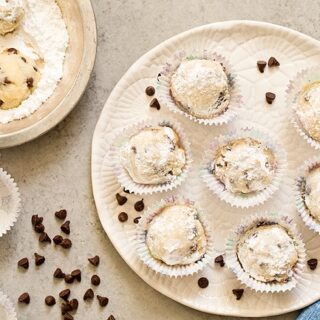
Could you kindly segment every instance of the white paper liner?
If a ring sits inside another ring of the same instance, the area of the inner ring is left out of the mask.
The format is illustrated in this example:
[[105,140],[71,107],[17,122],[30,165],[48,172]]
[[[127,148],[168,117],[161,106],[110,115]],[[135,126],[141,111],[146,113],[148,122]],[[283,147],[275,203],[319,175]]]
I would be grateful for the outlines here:
[[320,166],[320,157],[318,156],[306,161],[305,161],[303,165],[299,168],[298,172],[298,176],[296,180],[295,187],[295,191],[296,207],[299,214],[306,226],[311,230],[315,232],[320,234],[320,222],[314,217],[310,214],[309,210],[306,205],[303,196],[303,184],[305,183],[305,179],[309,172],[311,170],[317,166]]
[[[237,227],[231,232],[226,241],[226,256],[225,261],[228,268],[233,271],[240,282],[250,288],[258,292],[270,292],[274,293],[279,292],[283,292],[291,290],[297,285],[305,266],[306,254],[304,244],[301,237],[296,228],[295,224],[291,218],[287,216],[272,212],[273,213],[258,214],[248,217]],[[260,224],[262,222],[266,222],[275,223],[285,228],[294,241],[298,254],[298,260],[293,269],[293,274],[290,280],[285,283],[265,283],[252,278],[242,267],[237,255],[237,244],[241,236],[248,230]]]
[[[213,251],[213,247],[212,238],[208,228],[208,225],[201,210],[193,201],[179,196],[173,196],[163,199],[148,208],[140,220],[136,232],[134,240],[135,241],[138,254],[142,262],[157,273],[167,276],[176,278],[179,277],[189,276],[199,272],[212,261]],[[166,264],[161,261],[156,259],[151,255],[146,243],[146,235],[148,227],[148,223],[165,207],[174,204],[183,204],[195,206],[199,214],[199,219],[203,226],[207,239],[207,249],[205,254],[201,259],[194,263],[187,265],[183,265],[171,266]]]
[[297,105],[299,98],[299,96],[305,85],[309,84],[315,81],[320,81],[320,70],[319,66],[313,66],[313,67],[305,69],[297,73],[293,80],[290,81],[288,86],[286,90],[287,96],[286,98],[287,104],[291,111],[292,112],[291,121],[294,127],[297,131],[309,145],[318,150],[320,149],[320,142],[310,137],[308,133],[304,128],[295,112],[295,108]]
[[[230,204],[231,206],[241,208],[249,208],[263,203],[267,200],[278,190],[287,167],[287,158],[285,150],[268,134],[251,126],[247,126],[233,132],[228,135],[222,135],[213,140],[204,155],[203,165],[200,170],[201,177],[208,187],[212,191],[222,200]],[[261,191],[247,194],[236,194],[226,189],[223,183],[215,177],[215,176],[212,172],[212,164],[216,150],[221,146],[235,139],[246,137],[253,138],[269,148],[275,155],[277,163],[276,171],[271,184]]]
[[[139,121],[124,129],[119,133],[117,133],[117,137],[112,144],[110,150],[110,156],[115,173],[121,186],[134,193],[139,195],[152,194],[158,192],[164,192],[175,188],[180,185],[185,179],[191,166],[192,161],[191,146],[182,128],[178,122],[174,120],[161,118],[157,119],[146,118],[146,119]],[[131,177],[126,169],[122,165],[120,159],[120,154],[122,146],[126,143],[131,136],[136,133],[145,128],[159,125],[161,126],[165,125],[171,127],[177,134],[180,140],[180,145],[185,150],[186,162],[181,174],[173,180],[169,182],[155,185],[147,185],[136,183]]]
[[[242,104],[242,97],[239,86],[237,82],[236,75],[233,71],[229,62],[225,57],[215,52],[209,52],[206,50],[199,52],[187,53],[184,51],[177,52],[164,66],[160,77],[158,77],[158,87],[157,85],[158,99],[160,104],[166,106],[171,111],[185,116],[192,121],[205,125],[221,125],[229,122],[237,115]],[[215,117],[210,119],[206,119],[198,118],[186,112],[179,107],[174,100],[171,94],[170,90],[171,76],[183,60],[189,60],[197,58],[214,60],[222,63],[226,70],[226,73],[228,77],[230,89],[231,89],[230,102],[226,111]]]
[[0,237],[7,233],[13,226],[16,221],[20,213],[21,203],[20,194],[17,185],[14,180],[7,172],[0,168]]
[[6,316],[5,318],[1,318],[1,320],[17,320],[17,316],[12,303],[5,294],[0,291],[0,317],[2,312],[1,308],[2,309],[3,308],[6,314]]

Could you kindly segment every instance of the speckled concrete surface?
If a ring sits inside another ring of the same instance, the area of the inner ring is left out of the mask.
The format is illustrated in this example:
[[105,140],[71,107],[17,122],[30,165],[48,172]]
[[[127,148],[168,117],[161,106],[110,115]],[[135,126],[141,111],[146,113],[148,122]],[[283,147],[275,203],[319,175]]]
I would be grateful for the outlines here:
[[[116,83],[122,75],[137,58],[162,41],[180,32],[202,24],[218,21],[234,19],[246,19],[261,20],[280,24],[303,32],[316,38],[320,37],[318,25],[320,2],[313,0],[303,2],[296,0],[287,1],[235,0],[199,0],[191,2],[186,0],[137,0],[133,1],[121,0],[92,0],[97,18],[99,41],[97,61],[88,89],[77,107],[66,120],[46,135],[37,140],[18,147],[1,151],[0,165],[14,176],[20,187],[23,201],[23,207],[21,217],[11,232],[0,239],[0,286],[15,303],[20,320],[59,319],[59,310],[57,306],[50,308],[44,306],[44,297],[49,294],[57,295],[66,286],[60,281],[53,281],[52,274],[55,268],[59,266],[68,272],[78,267],[82,269],[84,274],[82,282],[70,285],[72,296],[82,300],[83,293],[89,286],[90,276],[95,272],[101,276],[102,283],[95,291],[110,298],[109,306],[101,310],[96,301],[85,304],[81,302],[75,319],[106,319],[111,314],[120,320],[151,319],[210,319],[215,320],[227,318],[205,314],[192,310],[166,298],[148,286],[130,270],[115,250],[102,229],[97,216],[92,195],[90,176],[90,155],[91,141],[95,125],[105,101]],[[52,245],[43,246],[39,244],[30,224],[30,217],[34,212],[44,216],[48,233],[52,236],[59,232],[59,223],[53,218],[53,212],[60,208],[67,208],[71,222],[71,237],[74,244],[71,250],[67,252],[57,249]],[[27,306],[18,306],[15,301],[22,291],[29,291],[31,295],[31,303]],[[31,268],[25,272],[18,270],[16,264],[19,259],[27,255],[31,260]],[[35,269],[32,258],[34,251],[45,255],[48,261],[42,266]],[[101,255],[101,265],[96,269],[88,265],[87,258],[92,254]],[[272,318],[287,320],[295,319],[296,313]]]

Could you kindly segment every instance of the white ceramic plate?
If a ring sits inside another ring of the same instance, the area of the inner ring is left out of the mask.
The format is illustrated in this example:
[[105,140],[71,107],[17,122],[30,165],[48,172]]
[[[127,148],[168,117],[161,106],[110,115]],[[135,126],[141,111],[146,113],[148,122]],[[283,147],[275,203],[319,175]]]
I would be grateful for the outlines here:
[[[285,91],[289,81],[300,69],[320,63],[320,45],[318,41],[295,31],[282,27],[265,23],[248,21],[230,21],[203,26],[178,35],[164,42],[143,56],[132,66],[115,87],[104,108],[95,131],[92,148],[92,178],[94,195],[101,223],[119,253],[133,270],[152,287],[171,298],[190,307],[210,313],[239,316],[267,316],[281,314],[304,307],[320,298],[320,268],[312,272],[307,267],[299,285],[290,292],[278,294],[262,294],[246,289],[241,300],[237,301],[232,293],[232,289],[242,287],[233,274],[225,268],[215,265],[209,266],[200,274],[182,279],[170,279],[156,274],[145,267],[139,260],[130,238],[135,226],[131,220],[139,214],[134,212],[133,204],[139,197],[128,195],[130,201],[122,207],[117,206],[115,195],[121,189],[109,163],[108,150],[111,136],[117,129],[145,116],[156,117],[160,115],[177,118],[183,126],[192,144],[194,159],[193,167],[189,176],[182,186],[170,194],[179,193],[198,201],[201,207],[206,209],[206,214],[213,231],[215,255],[224,254],[224,243],[229,230],[248,214],[276,210],[292,216],[297,223],[306,244],[308,257],[320,258],[319,236],[309,231],[303,224],[295,209],[293,186],[296,170],[304,160],[317,153],[296,132],[290,122],[290,111],[285,102]],[[248,120],[262,126],[281,141],[288,154],[288,168],[279,192],[263,205],[249,209],[235,209],[223,202],[213,195],[201,181],[199,174],[201,155],[208,141],[221,134],[246,124]],[[156,86],[156,78],[163,64],[176,53],[183,50],[190,52],[202,49],[214,50],[227,57],[238,75],[244,102],[244,107],[239,117],[229,124],[218,127],[207,127],[196,124],[180,115],[169,113],[163,106],[159,112],[148,107],[149,98],[144,93],[145,87],[152,84]],[[280,68],[266,69],[264,75],[257,71],[256,60],[266,60],[271,56],[275,56],[281,63]],[[265,94],[268,90],[276,93],[277,97],[272,106],[265,103]],[[197,281],[200,276],[206,276],[211,283],[207,289],[198,288]],[[117,218],[119,211],[128,211],[130,219],[122,225]],[[146,206],[168,194],[159,194],[145,197]]]

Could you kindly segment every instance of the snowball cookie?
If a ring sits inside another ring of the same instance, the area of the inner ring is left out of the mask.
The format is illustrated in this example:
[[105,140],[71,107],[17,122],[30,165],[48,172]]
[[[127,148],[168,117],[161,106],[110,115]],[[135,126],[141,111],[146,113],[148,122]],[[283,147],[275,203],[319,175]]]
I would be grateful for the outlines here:
[[121,152],[121,160],[122,164],[134,181],[141,184],[157,184],[166,183],[171,181],[181,174],[186,162],[185,151],[180,147],[179,138],[172,128],[165,126],[156,126],[143,129],[131,137]]
[[320,222],[320,166],[313,168],[308,174],[305,179],[305,189],[304,198],[305,204],[309,211],[310,215]]
[[3,51],[0,55],[0,108],[5,110],[18,107],[32,93],[36,87],[40,78],[40,72],[35,61],[23,55],[13,48],[10,48]]
[[23,18],[24,14],[24,10],[20,4],[19,1],[15,0],[0,0],[0,34],[3,35],[12,32],[19,26],[21,21]]
[[271,183],[276,171],[276,160],[272,151],[267,147],[258,141],[248,137],[236,139],[220,147],[216,152],[213,163],[214,166],[213,173],[220,182],[224,184],[227,190],[233,193],[239,193],[246,194],[263,190]]
[[207,241],[204,229],[198,218],[198,212],[194,207],[186,205],[174,205],[166,207],[153,218],[148,227],[146,239],[146,243],[152,256],[168,265],[185,265],[193,263],[197,261],[203,257],[206,251]]
[[305,86],[300,94],[297,106],[295,108],[296,113],[299,120],[302,126],[308,135],[315,140],[320,141],[320,81],[316,81],[312,83]]
[[171,81],[171,94],[178,106],[186,112],[197,118],[209,119],[217,116],[226,111],[230,101],[230,91],[228,78],[221,64],[217,61],[202,59],[196,59],[192,60],[187,60],[182,62],[172,76]]
[[276,282],[280,283],[287,282],[292,276],[294,267],[298,260],[298,253],[293,240],[286,230],[281,226],[277,224],[271,225],[264,225],[252,228],[245,233],[239,240],[237,247],[237,255],[243,269],[253,278],[262,282]]

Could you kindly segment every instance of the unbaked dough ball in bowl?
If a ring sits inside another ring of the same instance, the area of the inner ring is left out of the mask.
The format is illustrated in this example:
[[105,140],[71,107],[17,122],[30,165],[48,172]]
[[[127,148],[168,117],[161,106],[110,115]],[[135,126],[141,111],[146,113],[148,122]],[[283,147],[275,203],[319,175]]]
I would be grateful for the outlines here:
[[20,24],[24,16],[24,10],[22,6],[20,1],[16,0],[0,0],[0,35],[4,36],[8,33],[12,32],[19,27]]

